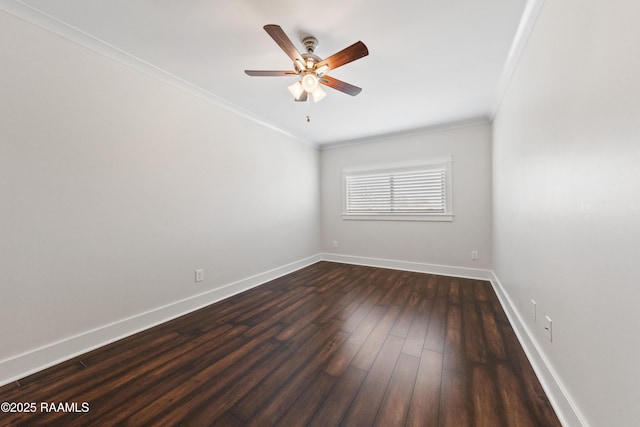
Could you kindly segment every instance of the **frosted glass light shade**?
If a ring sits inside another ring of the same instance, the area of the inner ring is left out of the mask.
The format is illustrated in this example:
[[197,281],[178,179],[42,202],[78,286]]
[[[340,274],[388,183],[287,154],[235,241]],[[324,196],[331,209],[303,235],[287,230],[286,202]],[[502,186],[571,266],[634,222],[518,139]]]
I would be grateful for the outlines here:
[[289,90],[293,95],[295,99],[300,99],[301,96],[304,91],[304,89],[299,80],[292,85],[288,87]]
[[303,76],[301,80],[301,84],[304,90],[310,93],[312,93],[319,85],[318,77],[314,74],[312,73],[308,73]]
[[313,97],[314,102],[318,102],[326,96],[326,92],[320,87],[318,77],[314,74],[310,73],[304,75],[301,80],[296,82],[287,88],[292,93],[296,100],[300,100],[300,99],[304,92],[310,93]]
[[314,101],[314,103],[316,103],[323,99],[326,95],[326,92],[321,89],[323,88],[317,87],[312,93]]

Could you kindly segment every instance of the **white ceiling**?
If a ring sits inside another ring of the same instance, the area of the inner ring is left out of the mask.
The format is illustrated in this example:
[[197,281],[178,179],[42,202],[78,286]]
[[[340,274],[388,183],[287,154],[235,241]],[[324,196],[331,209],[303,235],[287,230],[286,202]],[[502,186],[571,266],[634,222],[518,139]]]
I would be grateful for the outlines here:
[[[238,112],[305,141],[320,145],[423,130],[448,124],[491,120],[507,76],[508,60],[527,0],[326,0],[319,2],[304,0],[31,0],[3,1],[4,10],[28,9],[32,22],[55,28],[66,37],[89,40],[97,50],[125,53],[128,59]],[[356,98],[328,88],[327,97],[319,103],[295,103],[287,88],[296,77],[250,77],[244,74],[245,69],[292,69],[291,61],[262,28],[266,24],[279,24],[300,51],[304,52],[301,40],[304,35],[313,35],[320,41],[315,54],[324,58],[359,40],[367,45],[370,55],[335,70],[328,74],[364,89]],[[304,120],[309,109],[311,123]]]

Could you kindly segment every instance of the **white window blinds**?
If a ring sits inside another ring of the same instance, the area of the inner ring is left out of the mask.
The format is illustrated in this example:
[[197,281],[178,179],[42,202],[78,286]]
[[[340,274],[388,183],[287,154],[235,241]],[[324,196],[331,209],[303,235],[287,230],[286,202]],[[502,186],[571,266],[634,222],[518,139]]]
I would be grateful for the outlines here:
[[369,217],[381,216],[408,217],[442,215],[450,215],[449,172],[447,163],[435,165],[398,169],[370,171],[346,172],[344,175],[345,191],[344,217],[371,216]]

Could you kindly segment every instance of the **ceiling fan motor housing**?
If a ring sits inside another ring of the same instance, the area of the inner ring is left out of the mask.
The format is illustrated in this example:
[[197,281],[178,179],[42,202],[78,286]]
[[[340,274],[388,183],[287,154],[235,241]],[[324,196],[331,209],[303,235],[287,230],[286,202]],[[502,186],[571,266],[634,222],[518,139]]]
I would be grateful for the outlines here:
[[313,53],[318,44],[318,41],[315,37],[309,36],[303,39],[302,41],[306,49],[306,53],[300,54],[304,60],[304,68],[303,72],[308,71],[312,71],[315,69],[315,65],[322,60],[319,57]]

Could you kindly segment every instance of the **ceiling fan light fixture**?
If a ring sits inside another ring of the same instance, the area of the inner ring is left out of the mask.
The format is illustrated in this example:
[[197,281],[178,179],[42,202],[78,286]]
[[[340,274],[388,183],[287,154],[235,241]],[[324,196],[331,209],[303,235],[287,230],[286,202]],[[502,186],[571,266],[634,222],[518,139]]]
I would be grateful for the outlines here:
[[321,75],[327,72],[329,68],[330,67],[326,64],[316,69],[316,73],[317,75]]
[[306,70],[306,68],[304,64],[300,59],[296,59],[294,63],[298,71],[302,72]]
[[297,101],[301,96],[305,90],[304,89],[300,81],[296,81],[295,83],[288,87],[289,90]]
[[302,87],[306,92],[311,93],[319,87],[319,80],[315,73],[307,73],[302,77],[301,82]]
[[326,95],[326,93],[322,88],[318,87],[312,92],[313,100],[314,98],[314,103],[316,103],[323,99]]

